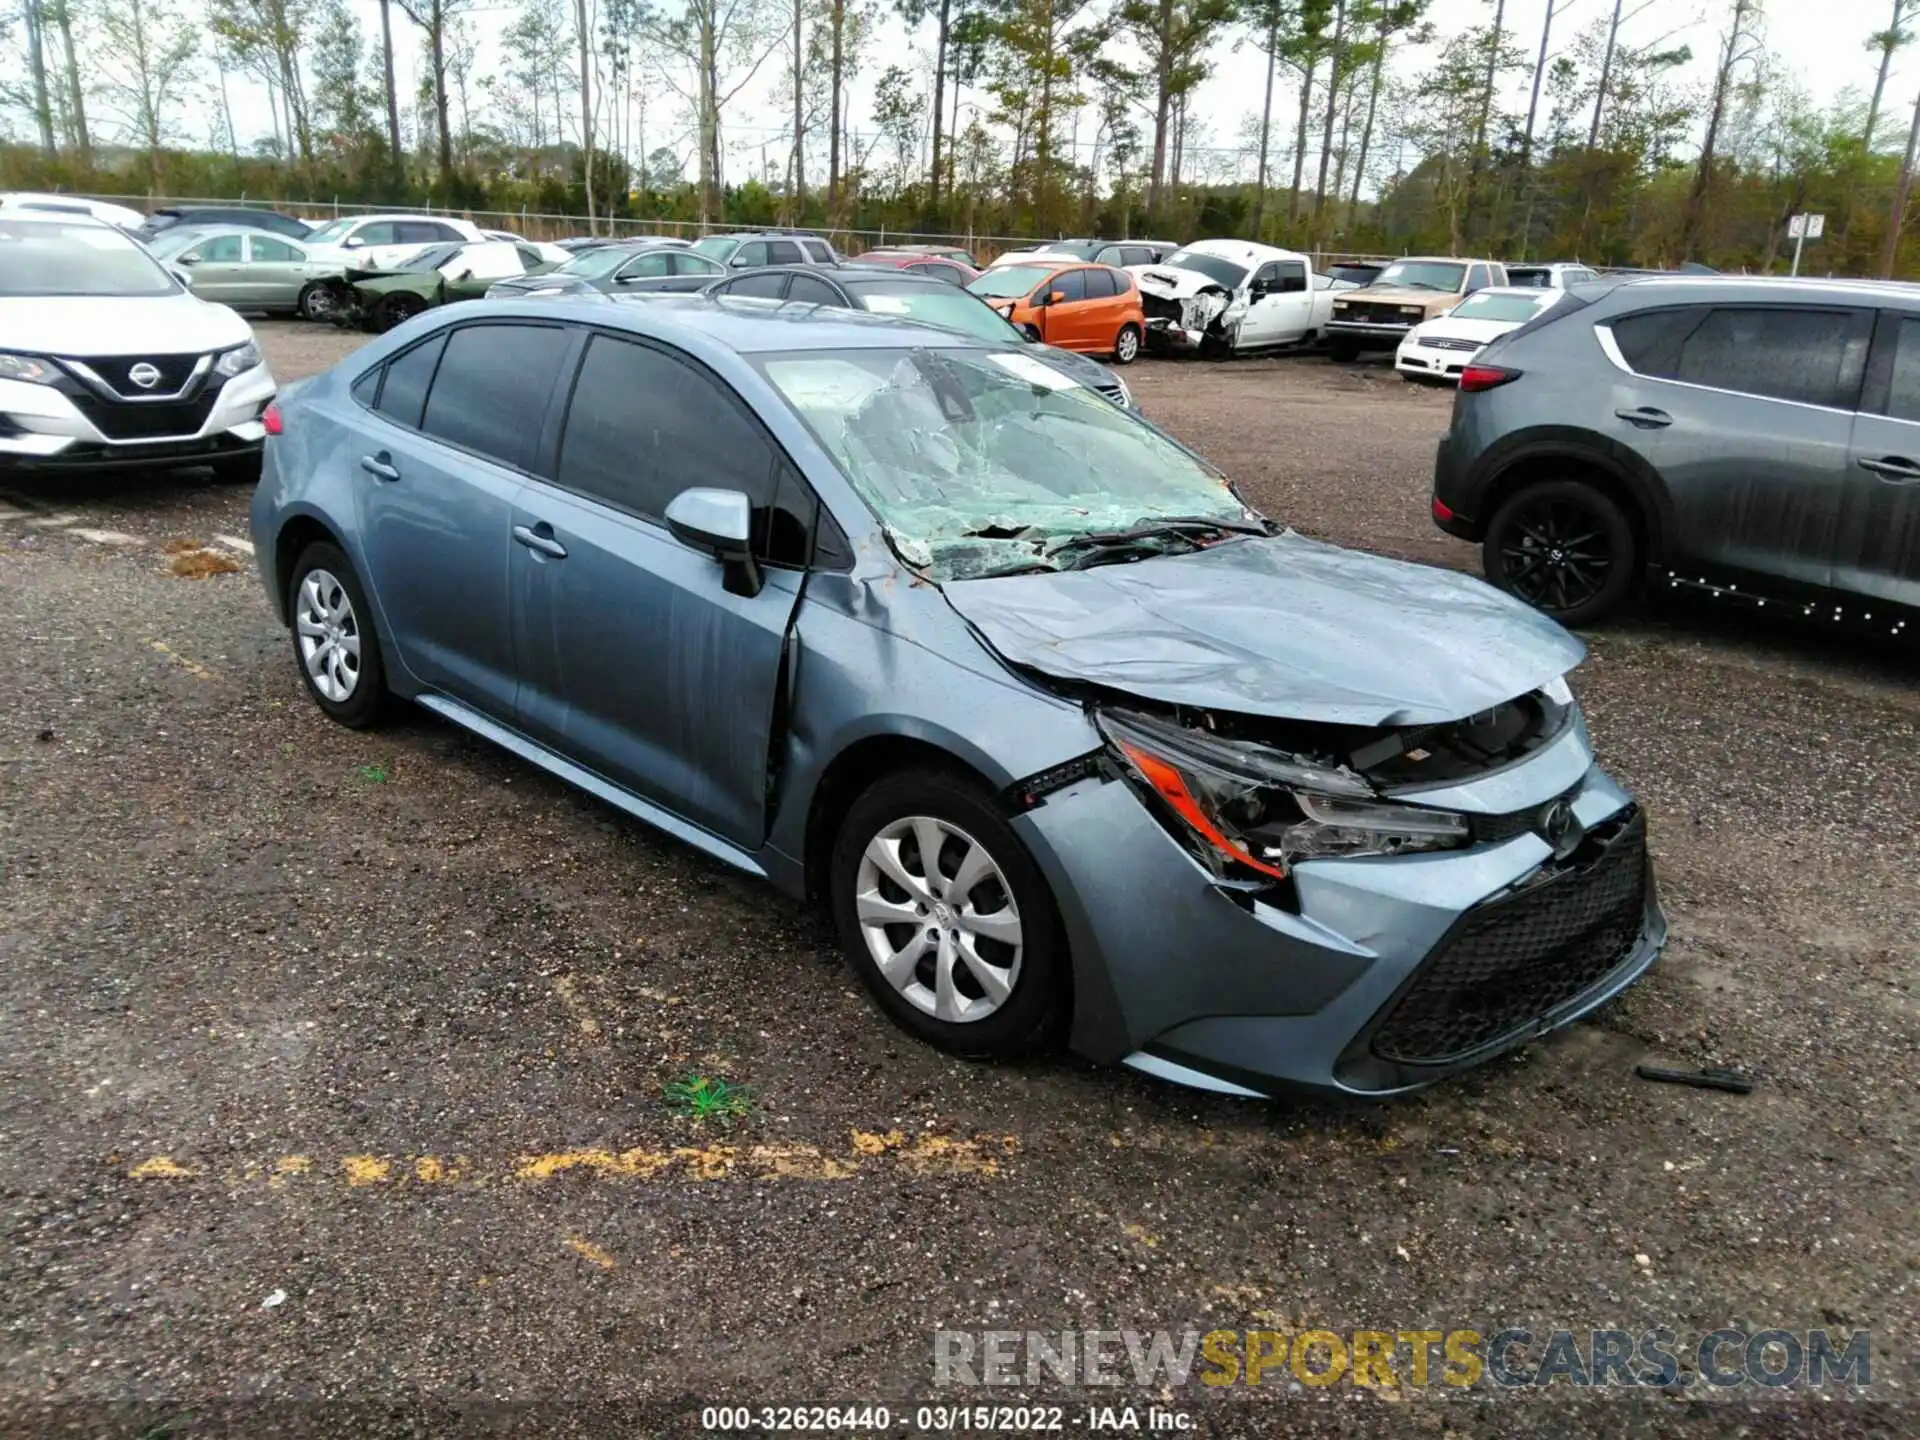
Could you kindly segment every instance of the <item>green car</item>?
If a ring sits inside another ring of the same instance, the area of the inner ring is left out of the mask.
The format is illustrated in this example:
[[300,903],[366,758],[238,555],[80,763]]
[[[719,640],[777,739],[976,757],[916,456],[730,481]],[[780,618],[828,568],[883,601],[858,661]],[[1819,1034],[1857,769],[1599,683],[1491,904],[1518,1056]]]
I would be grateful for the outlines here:
[[533,243],[492,240],[459,244],[451,243],[429,246],[395,266],[379,269],[348,269],[335,284],[338,299],[331,316],[337,323],[381,333],[433,306],[482,297],[496,282],[513,277],[543,274],[564,261],[566,252],[555,250],[552,257]]

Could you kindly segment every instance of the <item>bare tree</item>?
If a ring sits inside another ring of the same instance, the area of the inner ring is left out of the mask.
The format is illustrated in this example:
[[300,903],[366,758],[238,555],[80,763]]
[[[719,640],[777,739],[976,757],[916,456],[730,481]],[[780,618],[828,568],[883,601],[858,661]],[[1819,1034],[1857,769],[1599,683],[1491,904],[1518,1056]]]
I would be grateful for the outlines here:
[[704,224],[722,218],[724,175],[720,125],[725,107],[749,84],[768,58],[788,39],[785,16],[772,0],[689,0],[682,14],[658,28],[658,41],[664,58],[676,59],[694,71],[691,92],[668,70],[662,76],[694,109],[697,140],[700,217]]
[[1710,196],[1717,146],[1732,96],[1737,69],[1760,50],[1760,42],[1755,32],[1760,18],[1759,0],[1733,0],[1730,26],[1721,49],[1711,93],[1706,129],[1695,178],[1685,203],[1680,241],[1681,259],[1692,259],[1702,230]]
[[[429,51],[432,100],[436,124],[438,184],[444,198],[450,192],[453,168],[448,86],[447,37],[448,27],[463,0],[396,0],[408,18],[426,33]],[[390,50],[388,64],[392,63]]]
[[93,71],[106,108],[147,150],[151,188],[156,195],[165,191],[161,151],[173,130],[173,109],[180,101],[196,62],[199,32],[196,23],[186,18],[170,0],[120,0],[99,12],[98,20],[101,42]]
[[1892,0],[1892,14],[1888,28],[1872,36],[1868,43],[1870,49],[1879,49],[1880,57],[1875,83],[1871,96],[1862,138],[1862,154],[1871,154],[1884,92],[1895,52],[1912,40],[1912,33],[1904,27],[1912,17],[1916,0]]
[[1916,152],[1920,147],[1920,99],[1916,99],[1914,113],[1880,257],[1879,274],[1881,279],[1890,279],[1895,267],[1900,239],[1910,198]]

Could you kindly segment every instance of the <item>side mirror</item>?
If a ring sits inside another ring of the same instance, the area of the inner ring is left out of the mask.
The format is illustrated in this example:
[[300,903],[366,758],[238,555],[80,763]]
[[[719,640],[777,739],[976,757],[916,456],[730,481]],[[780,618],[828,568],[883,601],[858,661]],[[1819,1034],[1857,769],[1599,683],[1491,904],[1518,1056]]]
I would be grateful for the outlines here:
[[1263,299],[1271,292],[1268,284],[1264,281],[1256,280],[1249,285],[1249,295],[1252,300],[1257,301]]
[[724,584],[729,593],[744,596],[758,595],[763,579],[750,547],[752,508],[748,497],[741,491],[697,486],[680,492],[667,506],[663,515],[671,534],[685,546],[710,555],[722,563],[725,571]]
[[738,256],[736,256],[728,261],[730,268],[747,268],[749,264],[747,260]]
[[1065,292],[1055,290],[1049,293],[1047,300],[1047,304],[1056,304],[1065,302],[1067,298]]
[[455,283],[460,283],[468,281],[473,278],[473,273],[470,268],[461,271],[459,275],[455,277]]
[[182,267],[190,267],[199,263],[201,258],[197,251],[190,251],[175,258],[175,265]]
[[1019,327],[1029,341],[1040,344],[1043,340],[1043,336],[1038,326],[1030,322],[1026,322]]
[[344,248],[361,248],[367,243],[356,235],[346,237],[342,243]]

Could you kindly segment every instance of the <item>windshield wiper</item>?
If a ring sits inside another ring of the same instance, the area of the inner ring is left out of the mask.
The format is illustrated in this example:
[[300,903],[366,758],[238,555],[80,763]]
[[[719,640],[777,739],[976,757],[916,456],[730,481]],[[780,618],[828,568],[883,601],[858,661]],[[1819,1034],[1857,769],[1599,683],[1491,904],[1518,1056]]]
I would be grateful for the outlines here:
[[1264,525],[1194,516],[1190,517],[1158,517],[1130,529],[1107,532],[1092,532],[1066,537],[1045,551],[1045,557],[1051,559],[1078,551],[1115,552],[1142,549],[1156,549],[1155,541],[1183,540],[1197,546],[1205,535],[1228,534],[1268,535],[1272,532]]

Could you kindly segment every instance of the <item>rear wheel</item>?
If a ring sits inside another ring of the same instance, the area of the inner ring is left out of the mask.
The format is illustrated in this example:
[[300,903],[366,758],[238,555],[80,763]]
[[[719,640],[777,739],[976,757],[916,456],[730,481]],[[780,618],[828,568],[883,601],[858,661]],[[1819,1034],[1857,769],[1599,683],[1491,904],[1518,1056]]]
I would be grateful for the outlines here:
[[1633,588],[1638,557],[1633,528],[1619,504],[1601,489],[1585,481],[1568,479],[1529,484],[1505,500],[1493,515],[1483,542],[1483,567],[1488,578],[1503,589],[1566,624],[1575,625],[1596,621],[1618,609]]
[[333,543],[316,542],[303,551],[295,563],[288,591],[288,606],[295,657],[310,694],[329,717],[350,728],[371,728],[382,719],[388,700],[381,647],[368,602],[346,555]]
[[937,770],[913,770],[879,780],[854,802],[841,827],[831,860],[829,880],[837,925],[850,963],[882,1009],[904,1029],[937,1047],[971,1058],[1009,1059],[1048,1048],[1065,1010],[1067,960],[1052,897],[1042,874],[983,789],[960,776]]
[[302,318],[312,322],[322,322],[330,319],[334,313],[336,298],[331,286],[324,282],[314,282],[307,285],[300,293],[297,303],[298,312]]
[[1121,328],[1117,335],[1113,352],[1113,363],[1122,366],[1133,363],[1138,357],[1141,349],[1142,338],[1139,326],[1129,323]]

